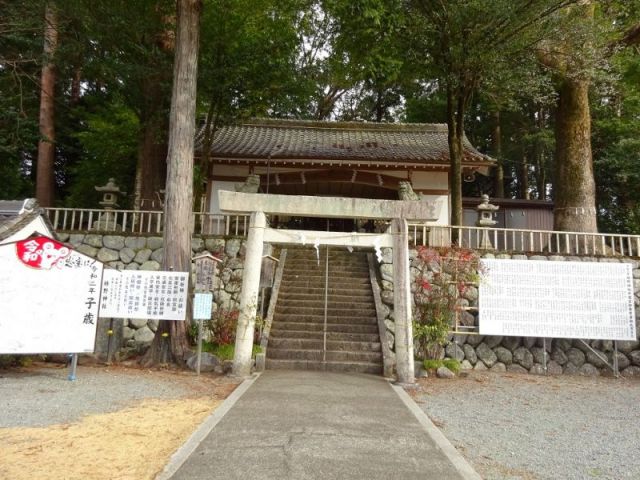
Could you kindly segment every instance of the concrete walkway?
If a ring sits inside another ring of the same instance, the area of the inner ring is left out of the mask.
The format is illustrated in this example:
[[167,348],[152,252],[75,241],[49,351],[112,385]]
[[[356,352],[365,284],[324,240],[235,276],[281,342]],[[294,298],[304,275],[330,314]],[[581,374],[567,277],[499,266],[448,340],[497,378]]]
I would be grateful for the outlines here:
[[408,397],[381,377],[359,374],[344,374],[323,372],[271,370],[262,374],[238,400],[192,452],[187,449],[173,457],[168,473],[185,460],[171,478],[175,480],[220,479],[324,479],[439,479],[480,479]]

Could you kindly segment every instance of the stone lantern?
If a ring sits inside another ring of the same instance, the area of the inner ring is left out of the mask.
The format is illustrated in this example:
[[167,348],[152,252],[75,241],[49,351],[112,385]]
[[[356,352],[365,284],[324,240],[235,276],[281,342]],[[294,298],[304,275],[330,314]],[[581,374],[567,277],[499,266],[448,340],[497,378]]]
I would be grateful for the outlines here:
[[[499,207],[489,203],[489,196],[484,193],[481,197],[481,203],[475,208],[478,212],[478,219],[475,226],[488,228],[494,226],[498,222],[493,219],[493,212],[497,211]],[[479,248],[484,249],[493,249],[490,239],[489,232],[486,230],[481,230],[481,238]]]
[[105,186],[94,186],[95,190],[103,194],[103,198],[100,204],[104,209],[105,213],[100,215],[99,220],[93,223],[93,228],[97,230],[120,230],[121,228],[117,223],[116,213],[112,211],[119,206],[117,203],[121,195],[126,195],[126,192],[121,191],[115,182],[115,178],[110,178]]

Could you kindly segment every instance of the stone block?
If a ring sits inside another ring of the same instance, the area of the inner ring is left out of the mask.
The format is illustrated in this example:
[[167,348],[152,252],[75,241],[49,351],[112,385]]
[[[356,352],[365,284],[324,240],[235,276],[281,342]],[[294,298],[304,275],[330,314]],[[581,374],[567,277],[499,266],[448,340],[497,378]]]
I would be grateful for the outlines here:
[[498,361],[496,354],[484,343],[480,343],[476,348],[476,354],[479,360],[481,360],[489,369]]
[[539,375],[544,375],[546,374],[545,369],[543,365],[538,363],[535,363],[531,368],[529,371],[530,374]]
[[436,372],[436,376],[439,378],[447,379],[451,379],[455,378],[455,374],[450,370],[446,367],[442,366],[437,368]]
[[160,263],[152,260],[142,263],[139,269],[139,270],[150,271],[159,271],[161,266]]
[[520,346],[522,341],[521,337],[505,336],[502,341],[502,346],[506,348],[512,352]]
[[205,249],[212,254],[221,253],[224,251],[225,245],[225,240],[218,238],[206,238],[205,241]]
[[109,235],[105,235],[102,240],[104,247],[115,250],[119,250],[125,247],[125,238],[122,236]]
[[465,354],[463,349],[459,345],[455,343],[449,343],[445,349],[445,353],[447,357],[455,359],[460,362],[465,358]]
[[[460,366],[461,370],[473,370],[473,365],[466,359],[462,361]],[[640,368],[639,369],[640,371]]]
[[133,260],[137,263],[141,264],[149,260],[151,256],[152,252],[152,250],[147,248],[143,248],[143,249],[137,251]]
[[492,349],[498,346],[502,342],[503,338],[502,336],[485,336],[484,341],[484,342],[487,346],[488,347]]
[[87,234],[83,240],[84,245],[85,244],[99,249],[106,245],[103,244],[103,238],[101,235],[91,234]]
[[130,262],[132,263],[127,264],[125,268],[125,270],[138,270],[140,269],[140,265],[134,262]]
[[85,236],[84,234],[71,234],[69,237],[68,242],[75,248],[82,244]]
[[67,233],[57,233],[56,235],[59,241],[64,243],[68,241],[69,239],[69,234]]
[[524,348],[530,349],[536,345],[537,338],[533,337],[524,337],[522,340]]
[[162,263],[163,259],[163,248],[159,248],[159,249],[153,251],[151,255],[151,260],[155,261],[159,263]]
[[155,335],[153,331],[146,326],[137,330],[134,335],[134,339],[137,343],[144,344],[151,343]]
[[480,362],[477,362],[473,368],[474,371],[484,371],[488,370],[486,366],[483,362],[479,361]]
[[191,241],[191,246],[192,252],[197,253],[204,251],[205,247],[205,243],[203,239],[198,237],[193,237]]
[[629,366],[621,372],[621,376],[628,378],[640,378],[640,367],[636,366]]
[[553,343],[554,347],[561,350],[565,352],[572,347],[572,341],[569,339],[554,339],[552,343]]
[[466,344],[462,347],[464,352],[466,360],[472,365],[475,365],[477,362],[477,356],[474,347],[468,344]]
[[507,369],[505,364],[504,364],[500,362],[496,362],[490,369],[490,371],[495,372],[501,373],[506,372]]
[[134,250],[130,248],[126,247],[119,251],[120,259],[126,264],[127,264],[131,262],[134,258],[136,254]]
[[[221,366],[221,362],[219,358],[212,354],[207,352],[201,352],[201,359],[200,372],[210,372],[215,371],[217,367]],[[190,369],[195,371],[197,367],[197,354],[192,354],[187,360],[187,365]]]
[[124,341],[125,341],[133,339],[136,329],[131,328],[127,326],[123,326],[122,329],[122,337]]
[[380,267],[380,273],[383,280],[387,280],[388,281],[393,282],[394,279],[393,274],[393,265],[389,264],[382,264]]
[[567,355],[566,355],[564,351],[558,348],[556,348],[551,352],[551,357],[552,361],[560,365],[565,365],[568,361]]
[[563,374],[568,375],[577,375],[579,372],[579,367],[570,362],[564,366]]
[[589,363],[586,363],[580,367],[578,373],[583,376],[589,376],[591,377],[600,375],[600,371],[593,365]]
[[385,290],[381,292],[381,298],[382,302],[388,305],[392,306],[394,303],[394,294],[393,292]]
[[468,344],[474,347],[478,346],[479,344],[483,342],[484,338],[484,336],[480,335],[469,335],[467,339],[467,344]]
[[95,258],[97,257],[98,249],[92,246],[85,244],[80,244],[76,249],[77,251],[86,255],[90,257]]
[[563,372],[563,367],[559,364],[553,360],[548,363],[547,368],[547,373],[550,375],[561,375]]
[[593,351],[589,350],[586,354],[586,361],[591,364],[597,368],[607,368],[607,357],[605,353],[601,351],[597,350]]
[[523,346],[516,349],[513,353],[513,361],[521,366],[528,371],[532,367],[534,362],[533,360],[533,356],[529,349]]
[[155,333],[157,330],[159,324],[159,320],[155,319],[151,319],[147,321],[147,326]]
[[567,358],[571,364],[579,368],[583,365],[586,359],[584,352],[575,348],[571,348],[566,351]]
[[529,373],[527,372],[529,371],[520,365],[513,363],[512,364],[507,366],[507,370],[508,372],[525,374]]
[[148,321],[149,320],[143,319],[129,319],[128,322],[129,326],[133,328],[138,329],[143,327],[147,325]]
[[533,356],[534,362],[543,365],[545,364],[545,360],[548,361],[548,357],[545,354],[545,352],[543,348],[538,347],[534,347],[530,350]]
[[163,241],[162,237],[148,237],[146,243],[146,247],[152,250],[153,251],[163,247]]
[[628,353],[628,356],[633,366],[640,366],[640,350],[635,350]]
[[102,262],[105,263],[116,261],[120,259],[118,251],[103,247],[98,251],[97,255],[97,259]]
[[241,247],[241,240],[239,239],[231,239],[226,242],[225,248],[225,252],[228,257],[234,258],[239,254]]
[[134,236],[125,237],[125,247],[130,248],[136,251],[145,248],[148,240],[144,237]]
[[493,350],[499,362],[504,364],[506,365],[510,365],[513,361],[513,357],[512,352],[508,349],[504,347],[497,347]]
[[619,341],[617,342],[617,346],[619,351],[625,353],[625,354],[637,349],[640,345],[640,341],[636,340],[632,341]]

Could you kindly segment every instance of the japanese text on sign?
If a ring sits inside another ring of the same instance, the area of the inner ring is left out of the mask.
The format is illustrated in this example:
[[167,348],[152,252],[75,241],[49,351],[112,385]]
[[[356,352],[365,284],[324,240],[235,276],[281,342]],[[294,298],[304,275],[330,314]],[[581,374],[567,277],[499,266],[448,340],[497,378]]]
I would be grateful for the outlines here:
[[105,270],[102,285],[102,294],[100,300],[100,317],[172,320],[184,320],[186,316],[188,283],[188,273],[184,272],[123,271]]
[[487,335],[624,340],[636,340],[632,269],[630,264],[612,263],[539,261],[527,260],[495,260],[485,259],[481,261],[485,271],[479,290],[480,334]]

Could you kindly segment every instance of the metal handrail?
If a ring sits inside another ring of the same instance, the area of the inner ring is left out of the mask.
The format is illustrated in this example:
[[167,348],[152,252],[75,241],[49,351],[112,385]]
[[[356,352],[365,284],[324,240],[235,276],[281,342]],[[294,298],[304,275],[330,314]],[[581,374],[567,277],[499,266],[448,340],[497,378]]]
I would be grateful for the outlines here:
[[[51,207],[45,209],[49,219],[55,231],[66,232],[127,233],[150,235],[155,234],[159,235],[163,233],[164,219],[164,212],[155,210],[114,210],[92,209],[64,208]],[[191,219],[192,232],[196,234],[218,236],[246,236],[249,223],[249,215],[226,215],[201,212],[194,212]]]
[[595,233],[517,229],[468,226],[438,226],[416,223],[409,223],[409,232],[413,246],[449,246],[453,244],[472,249],[567,255],[622,256],[640,256],[640,235],[604,233]]

